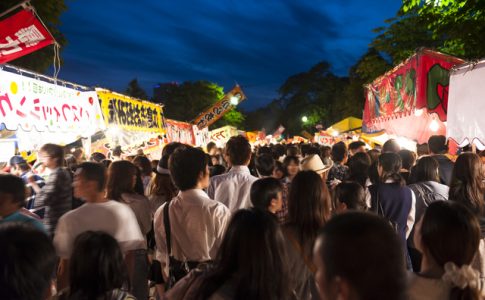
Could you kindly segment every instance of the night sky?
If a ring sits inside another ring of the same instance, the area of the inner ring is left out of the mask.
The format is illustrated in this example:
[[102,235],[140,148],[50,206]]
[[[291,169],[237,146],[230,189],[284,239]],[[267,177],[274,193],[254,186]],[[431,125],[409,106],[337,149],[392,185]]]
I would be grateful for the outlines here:
[[240,84],[248,97],[242,107],[249,110],[265,105],[277,96],[277,89],[291,75],[305,71],[318,62],[324,60],[330,62],[336,75],[347,75],[349,69],[365,52],[373,37],[372,29],[384,25],[384,20],[393,17],[401,4],[401,0],[340,0],[248,1],[217,0],[203,1],[147,1],[84,0],[80,1],[66,1],[68,9],[62,16],[62,30],[69,42],[62,53],[63,62],[59,78],[89,86],[100,86],[123,92],[130,80],[136,77],[149,96],[157,83],[193,80],[207,80],[220,84],[228,91],[236,82]]

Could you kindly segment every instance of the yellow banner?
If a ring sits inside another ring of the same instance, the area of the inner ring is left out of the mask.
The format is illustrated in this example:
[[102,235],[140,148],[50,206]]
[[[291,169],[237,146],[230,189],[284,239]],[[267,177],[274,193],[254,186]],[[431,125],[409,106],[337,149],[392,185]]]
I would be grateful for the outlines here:
[[101,102],[101,109],[107,126],[117,126],[118,128],[132,131],[155,132],[164,132],[163,115],[163,111],[160,105],[145,101],[140,100],[127,96],[102,89],[95,89]]

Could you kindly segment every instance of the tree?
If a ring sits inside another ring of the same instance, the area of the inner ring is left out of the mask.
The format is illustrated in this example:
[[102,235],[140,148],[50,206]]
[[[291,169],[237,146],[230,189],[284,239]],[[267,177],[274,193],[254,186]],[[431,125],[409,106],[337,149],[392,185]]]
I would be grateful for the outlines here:
[[244,125],[245,118],[246,118],[244,114],[236,109],[237,108],[234,108],[224,114],[223,117],[210,126],[212,128],[217,128],[229,125],[235,127],[239,129],[243,129]]
[[134,78],[134,79],[130,81],[126,90],[125,93],[130,96],[136,98],[144,100],[148,100],[148,96],[141,86],[139,84],[136,78]]
[[[37,13],[57,41],[60,45],[62,51],[62,46],[66,45],[67,41],[65,37],[59,29],[60,23],[60,16],[67,8],[63,0],[31,0],[31,4],[35,7]],[[49,46],[44,48],[10,62],[11,64],[37,72],[42,73],[46,71],[51,64],[52,66],[54,57],[53,46]],[[0,3],[0,12],[6,11],[21,2],[20,0],[2,0]]]

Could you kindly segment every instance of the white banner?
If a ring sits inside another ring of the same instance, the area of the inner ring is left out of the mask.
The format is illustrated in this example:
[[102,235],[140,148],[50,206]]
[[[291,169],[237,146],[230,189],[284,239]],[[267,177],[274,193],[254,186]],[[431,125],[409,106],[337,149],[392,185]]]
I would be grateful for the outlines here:
[[485,108],[485,60],[481,60],[476,66],[464,65],[460,67],[455,71],[451,73],[450,80],[449,97],[447,119],[447,136],[453,139],[460,144],[466,141],[471,142],[475,139],[480,140],[482,144],[485,142],[485,120],[484,116]]
[[86,137],[105,127],[96,92],[92,91],[84,92],[32,78],[26,77],[6,71],[0,69],[0,123],[4,123],[6,129],[13,131],[18,130],[57,133],[62,133],[71,137],[78,136]]

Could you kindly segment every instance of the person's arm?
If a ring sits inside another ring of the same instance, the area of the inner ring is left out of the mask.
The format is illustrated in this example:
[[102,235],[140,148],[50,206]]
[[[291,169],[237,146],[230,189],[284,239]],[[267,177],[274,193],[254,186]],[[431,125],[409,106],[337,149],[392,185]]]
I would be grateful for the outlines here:
[[416,197],[413,191],[411,189],[412,202],[410,211],[407,219],[406,230],[406,239],[408,238],[410,234],[415,222],[416,208]]
[[53,197],[51,197],[55,194],[56,190],[56,186],[58,181],[58,172],[54,172],[49,175],[49,179],[47,180],[45,185],[41,188],[39,186],[39,190],[38,193],[36,189],[33,184],[33,186],[36,191],[36,199],[34,204],[34,208],[38,208],[43,206],[50,205],[50,202]]
[[60,291],[68,287],[69,287],[70,282],[69,281],[69,259],[61,259],[58,267],[57,274],[57,290]]

